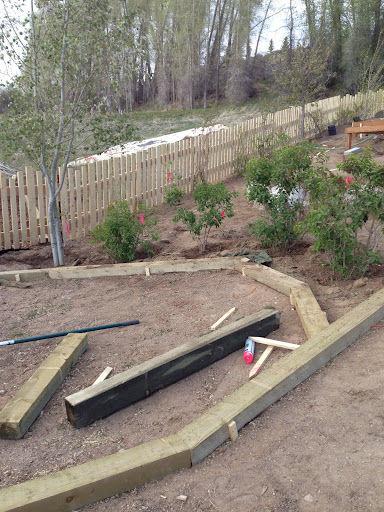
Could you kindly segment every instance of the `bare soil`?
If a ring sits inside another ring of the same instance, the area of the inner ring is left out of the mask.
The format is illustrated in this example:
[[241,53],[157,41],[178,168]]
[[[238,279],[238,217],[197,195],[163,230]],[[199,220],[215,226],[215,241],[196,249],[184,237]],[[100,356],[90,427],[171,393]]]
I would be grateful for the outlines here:
[[[246,382],[249,368],[244,362],[240,351],[148,398],[80,430],[74,429],[65,418],[64,397],[91,384],[106,366],[112,366],[115,374],[189,340],[208,330],[210,325],[232,306],[238,309],[223,325],[271,304],[282,312],[281,327],[270,336],[277,339],[301,343],[306,341],[300,323],[287,298],[231,270],[202,273],[36,282],[30,289],[0,288],[0,340],[138,318],[140,325],[89,334],[89,347],[23,439],[18,441],[0,441],[0,488],[96,458],[175,432]],[[333,361],[246,426],[235,443],[226,443],[200,464],[135,490],[86,507],[90,511],[222,511],[226,512],[343,511],[384,511],[384,414],[384,393],[382,331],[379,325]],[[272,252],[273,267],[308,282],[332,322],[382,287],[383,267],[378,265],[365,280],[340,281],[329,271],[321,255],[313,253],[309,240],[301,243],[288,256]],[[60,340],[48,340],[0,348],[0,409],[12,397]],[[245,200],[242,179],[232,178],[226,184],[239,193],[235,207],[235,218],[227,219],[211,240],[207,256],[216,256],[223,251],[260,247],[250,235],[247,227],[261,212]],[[173,223],[171,209],[163,205],[158,211],[160,232],[163,239],[155,244],[155,259],[193,258],[199,255],[189,233]],[[42,246],[20,251],[9,251],[0,255],[0,270],[52,266],[48,247]],[[66,245],[67,265],[111,262],[88,239]],[[331,145],[344,145],[344,136],[336,136],[322,141]],[[274,350],[267,367],[285,354],[283,350]],[[331,152],[330,168],[341,158],[336,152]],[[186,503],[176,499],[180,494],[188,496]]]

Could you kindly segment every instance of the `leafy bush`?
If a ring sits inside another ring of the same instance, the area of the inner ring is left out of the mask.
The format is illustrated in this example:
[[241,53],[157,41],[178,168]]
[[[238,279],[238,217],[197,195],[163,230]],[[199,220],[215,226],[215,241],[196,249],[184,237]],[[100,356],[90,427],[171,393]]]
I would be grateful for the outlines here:
[[269,158],[262,158],[250,160],[247,165],[246,172],[247,197],[249,201],[257,201],[265,206],[265,216],[249,227],[262,244],[266,247],[278,247],[287,249],[295,243],[298,237],[295,226],[303,212],[303,203],[305,192],[305,185],[308,174],[311,170],[313,146],[307,142],[292,146],[285,146],[273,152]]
[[213,228],[218,228],[222,223],[225,217],[230,217],[234,216],[232,200],[238,193],[228,191],[222,182],[214,185],[207,183],[201,183],[195,187],[193,194],[193,198],[196,204],[196,211],[186,209],[182,207],[178,208],[177,213],[173,220],[176,222],[180,221],[187,227],[193,238],[198,241],[200,253],[205,251],[209,235]]
[[130,211],[129,203],[120,199],[109,206],[104,222],[91,232],[92,240],[94,243],[103,242],[103,249],[114,261],[121,262],[125,262],[132,261],[135,257],[135,251],[139,247],[145,250],[147,254],[151,254],[151,247],[150,240],[155,240],[158,238],[153,228],[157,223],[157,218],[153,217],[151,211],[141,204],[139,207],[139,213]]
[[186,194],[184,190],[176,185],[172,185],[165,193],[165,200],[166,202],[169,206],[173,207],[180,204],[182,199]]
[[320,137],[327,128],[327,118],[324,112],[319,108],[317,108],[307,113],[306,118],[306,132],[314,132],[315,137]]
[[346,160],[339,168],[343,171],[355,176],[358,176],[368,181],[370,185],[377,187],[384,187],[384,165],[380,165],[376,163],[372,156],[372,151],[368,146],[362,153],[355,155],[350,155]]
[[[330,265],[340,277],[350,278],[362,275],[368,271],[370,265],[381,261],[381,257],[377,247],[384,217],[383,169],[375,163],[369,153],[348,158],[345,163],[339,166],[340,170],[351,174],[346,179],[325,172],[313,179],[309,185],[311,196],[311,207],[306,217],[297,228],[298,232],[310,232],[315,238],[314,248],[318,251],[326,251],[329,257]],[[368,235],[364,243],[358,239],[359,232],[365,224],[368,229]]]
[[360,117],[363,115],[364,107],[362,103],[360,102],[351,107],[345,107],[338,110],[336,115],[333,121],[336,125],[340,125],[351,124],[354,117]]
[[[245,155],[238,151],[237,157],[235,159],[235,168],[234,172],[238,175],[243,177],[246,172],[246,167],[248,162],[252,157],[253,152],[254,158],[259,157],[264,158],[269,157],[278,149],[288,144],[289,140],[289,136],[283,132],[279,133],[272,132],[258,137],[251,141],[251,154]],[[242,144],[245,145],[246,141]]]

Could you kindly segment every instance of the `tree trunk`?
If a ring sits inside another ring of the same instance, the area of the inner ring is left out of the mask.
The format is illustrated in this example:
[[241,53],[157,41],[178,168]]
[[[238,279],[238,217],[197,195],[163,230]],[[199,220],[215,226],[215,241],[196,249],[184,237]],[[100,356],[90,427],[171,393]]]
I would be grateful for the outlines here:
[[64,265],[64,258],[63,243],[60,220],[57,205],[57,199],[54,187],[49,184],[48,222],[51,244],[52,254],[53,258],[54,266],[60,266]]

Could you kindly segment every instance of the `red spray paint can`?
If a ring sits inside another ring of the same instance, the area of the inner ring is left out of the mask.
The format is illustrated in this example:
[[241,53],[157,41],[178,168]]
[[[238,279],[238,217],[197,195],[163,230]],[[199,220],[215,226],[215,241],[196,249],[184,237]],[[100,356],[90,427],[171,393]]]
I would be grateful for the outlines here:
[[243,356],[244,359],[247,364],[251,364],[253,362],[255,349],[255,342],[247,338],[244,349]]

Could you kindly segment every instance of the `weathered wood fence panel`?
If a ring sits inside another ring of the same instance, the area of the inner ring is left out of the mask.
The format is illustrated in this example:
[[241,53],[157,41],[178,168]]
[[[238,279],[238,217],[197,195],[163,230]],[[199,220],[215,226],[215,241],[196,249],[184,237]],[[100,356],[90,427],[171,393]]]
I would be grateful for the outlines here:
[[[164,204],[166,191],[175,183],[190,193],[202,172],[209,183],[217,183],[232,174],[240,160],[257,154],[257,142],[265,139],[269,134],[283,132],[287,134],[293,142],[300,139],[302,126],[302,107],[292,107],[284,110],[259,116],[219,131],[148,149],[132,154],[69,168],[59,198],[59,206],[64,240],[83,238],[103,220],[109,204],[118,199],[128,200],[132,211],[138,209],[141,202],[151,207]],[[13,179],[0,172],[0,250],[16,249],[49,242],[48,209],[48,188],[42,173],[26,167],[25,172],[18,172]],[[310,138],[316,134],[317,128],[313,119],[320,118],[323,125],[331,124],[343,110],[359,109],[367,118],[384,109],[384,89],[376,92],[359,93],[354,96],[336,96],[306,105],[305,135]],[[58,178],[64,179],[61,170]]]

